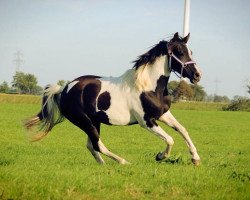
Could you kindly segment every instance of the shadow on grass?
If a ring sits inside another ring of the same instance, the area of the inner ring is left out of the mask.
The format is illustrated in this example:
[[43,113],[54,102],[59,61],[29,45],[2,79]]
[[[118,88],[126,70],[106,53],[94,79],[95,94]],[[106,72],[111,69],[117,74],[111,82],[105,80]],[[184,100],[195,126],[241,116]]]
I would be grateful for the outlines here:
[[180,154],[176,155],[174,155],[169,157],[169,158],[164,159],[160,161],[157,162],[159,163],[173,164],[176,165],[192,165],[192,163],[190,159],[182,158],[184,157]]

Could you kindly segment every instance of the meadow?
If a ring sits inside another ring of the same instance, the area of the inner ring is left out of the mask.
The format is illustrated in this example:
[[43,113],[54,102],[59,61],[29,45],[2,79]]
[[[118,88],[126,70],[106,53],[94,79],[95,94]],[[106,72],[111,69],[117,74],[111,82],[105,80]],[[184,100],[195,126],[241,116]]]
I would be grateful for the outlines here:
[[176,117],[188,130],[197,148],[203,163],[197,167],[192,165],[186,144],[180,136],[173,130],[162,124],[161,125],[175,140],[171,158],[163,162],[155,162],[155,155],[165,147],[164,143],[155,136],[136,125],[119,127],[102,125],[101,130],[101,137],[107,147],[112,151],[123,157],[133,164],[129,165],[119,165],[112,160],[103,156],[106,161],[106,165],[98,165],[86,147],[86,135],[79,129],[67,121],[57,125],[45,139],[39,142],[32,143],[27,139],[25,131],[22,126],[22,121],[38,112],[40,108],[39,97],[0,96],[0,199],[115,199],[231,199],[250,199],[250,128],[249,124],[250,112],[230,112],[220,111],[221,105],[214,104],[188,103],[174,104],[172,112]]

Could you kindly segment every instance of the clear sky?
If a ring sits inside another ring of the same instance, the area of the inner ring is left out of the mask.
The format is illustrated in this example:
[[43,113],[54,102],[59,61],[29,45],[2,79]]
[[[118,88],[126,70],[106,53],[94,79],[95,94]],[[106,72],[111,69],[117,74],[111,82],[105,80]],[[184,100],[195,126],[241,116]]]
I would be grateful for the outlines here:
[[[163,39],[168,39],[177,31],[182,34],[183,24],[184,0],[98,0],[0,0],[0,83],[6,81],[10,84],[15,71],[14,54],[19,49],[23,54],[24,64],[20,67],[20,71],[34,74],[38,79],[39,85],[44,86],[49,83],[56,83],[59,79],[70,80],[82,75],[93,74],[104,76],[119,76],[126,70],[132,67],[131,62],[139,55],[146,52],[150,47]],[[235,95],[247,96],[246,84],[250,82],[250,0],[191,0],[190,30],[191,34],[189,45],[194,54],[194,58],[199,65],[203,73],[201,84],[209,94],[214,94],[216,89],[216,80],[218,80],[217,94],[226,95],[231,98]],[[176,80],[176,75],[170,75]]]

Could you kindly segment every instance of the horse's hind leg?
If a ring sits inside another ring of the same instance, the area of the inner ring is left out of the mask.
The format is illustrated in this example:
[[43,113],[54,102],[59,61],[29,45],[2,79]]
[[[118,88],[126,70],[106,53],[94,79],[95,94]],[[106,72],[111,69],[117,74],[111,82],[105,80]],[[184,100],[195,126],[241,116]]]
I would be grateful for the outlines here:
[[88,149],[94,157],[98,163],[102,164],[106,163],[105,162],[102,158],[99,152],[95,150],[94,149],[91,141],[89,137],[88,138],[87,143],[87,147]]
[[[97,145],[98,147],[100,152],[115,160],[116,161],[121,164],[125,164],[128,163],[127,161],[114,154],[107,149],[101,141],[99,137],[99,142],[98,140]],[[100,153],[93,148],[93,145],[90,139],[91,138],[88,138],[87,147],[90,151],[94,157],[97,161],[97,162],[102,164],[105,163],[100,154]],[[100,138],[100,124],[101,123],[93,121],[95,122],[93,123],[98,133],[98,134]]]
[[[88,149],[94,157],[98,163],[102,164],[106,163],[105,162],[98,151],[95,150],[91,141],[89,137],[88,138],[87,143],[87,147]],[[100,136],[100,123],[94,123],[94,125],[97,131],[99,136]]]
[[114,160],[121,164],[130,164],[129,162],[113,153],[107,149],[100,139],[99,138],[98,145],[100,152]]
[[104,162],[100,155],[98,155],[98,152],[100,152],[105,155],[111,158],[121,164],[127,164],[128,162],[124,159],[116,155],[107,149],[101,141],[100,139],[99,132],[99,128],[98,124],[94,123],[93,122],[85,113],[81,112],[82,113],[76,112],[71,115],[72,117],[68,116],[68,119],[74,124],[80,128],[85,132],[86,132],[89,138],[89,140],[91,143],[88,142],[87,146],[97,161],[97,162],[101,163],[105,163]]
[[[120,157],[108,150],[105,146],[101,141],[100,136],[100,123],[95,123],[95,121],[94,120],[93,124],[89,125],[93,128],[88,129],[87,130],[85,126],[85,131],[86,131],[89,137],[88,140],[88,144],[87,146],[89,150],[90,150],[92,154],[99,163],[104,163],[104,161],[101,157],[99,153],[100,152],[105,155],[111,158],[121,164],[126,164],[130,163],[128,162],[124,159]],[[98,138],[96,137],[98,134]],[[92,122],[90,119],[89,120]]]

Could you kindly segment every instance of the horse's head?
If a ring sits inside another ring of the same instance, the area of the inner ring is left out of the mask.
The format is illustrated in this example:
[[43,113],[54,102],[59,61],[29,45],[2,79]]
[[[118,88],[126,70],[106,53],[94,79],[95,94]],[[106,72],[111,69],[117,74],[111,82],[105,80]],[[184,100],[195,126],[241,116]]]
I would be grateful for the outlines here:
[[196,83],[200,81],[201,77],[201,72],[198,67],[196,63],[192,59],[192,51],[188,48],[187,43],[190,36],[190,34],[183,38],[179,37],[178,32],[176,33],[175,33],[173,38],[168,42],[168,47],[169,63],[169,67],[174,71],[179,73],[181,77],[185,77],[189,79],[191,83]]

